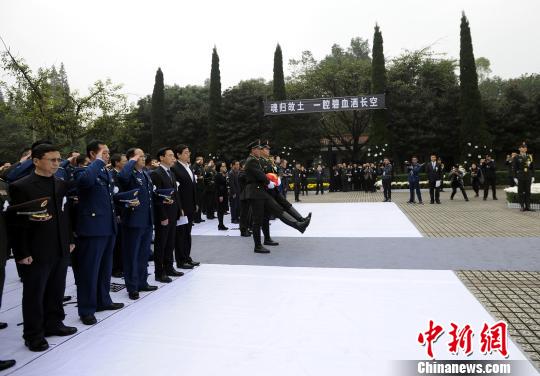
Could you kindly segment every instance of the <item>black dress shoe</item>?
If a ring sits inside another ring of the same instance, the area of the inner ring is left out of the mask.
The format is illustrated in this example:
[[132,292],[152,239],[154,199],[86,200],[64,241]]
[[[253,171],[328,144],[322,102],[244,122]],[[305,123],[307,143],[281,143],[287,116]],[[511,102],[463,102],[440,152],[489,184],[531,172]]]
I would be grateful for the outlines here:
[[63,302],[66,302],[71,300],[73,298],[70,296],[64,296],[63,298]]
[[124,304],[122,303],[114,303],[114,302],[110,305],[106,307],[101,307],[95,310],[98,312],[110,310],[116,310],[120,309],[124,307]]
[[200,262],[195,261],[191,259],[190,259],[188,263],[193,266],[200,266]]
[[4,329],[8,327],[8,324],[3,322],[0,322],[0,329]]
[[155,279],[158,282],[164,283],[168,283],[172,282],[172,279],[165,274],[160,275],[162,276],[156,276]]
[[265,245],[272,246],[278,246],[279,244],[279,243],[270,238],[271,239],[265,239],[263,244]]
[[251,233],[247,231],[241,231],[241,237],[250,237],[251,235]]
[[271,251],[261,245],[257,245],[259,246],[255,246],[254,252],[256,253],[267,254]]
[[48,342],[43,338],[40,339],[32,340],[25,341],[25,346],[27,346],[28,347],[30,351],[37,352],[41,352],[46,350],[50,347],[49,346]]
[[169,276],[179,277],[184,275],[184,273],[182,272],[177,271],[173,269],[169,270],[165,273],[168,277]]
[[83,324],[88,325],[94,325],[98,322],[97,321],[94,315],[85,315],[87,316],[82,316],[80,317]]
[[182,269],[192,269],[195,267],[188,262],[185,262],[185,263],[177,265],[177,268]]
[[146,286],[138,290],[141,291],[147,292],[151,291],[154,291],[158,289],[158,287],[156,286],[150,285],[146,285]]
[[66,326],[63,323],[56,328],[45,330],[45,334],[44,332],[45,337],[54,336],[69,336],[74,334],[78,331],[76,327],[72,327]]
[[16,361],[14,360],[0,360],[0,371],[2,371],[12,367],[16,364]]
[[140,299],[139,298],[139,292],[129,292],[129,299],[134,300]]
[[218,230],[223,231],[225,231],[229,229],[229,228],[223,225],[224,226],[219,225],[221,226],[218,226]]

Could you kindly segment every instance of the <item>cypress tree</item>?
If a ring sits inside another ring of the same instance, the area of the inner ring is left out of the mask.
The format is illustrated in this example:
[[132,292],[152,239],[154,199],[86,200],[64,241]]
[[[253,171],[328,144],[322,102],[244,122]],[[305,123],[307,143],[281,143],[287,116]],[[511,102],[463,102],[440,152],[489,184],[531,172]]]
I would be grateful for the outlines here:
[[164,141],[163,136],[166,130],[165,119],[164,94],[164,82],[163,73],[159,67],[156,73],[154,87],[152,95],[151,116],[151,130],[152,138],[151,145],[152,153],[156,152],[159,148],[164,146]]
[[[371,94],[380,94],[385,93],[386,90],[387,80],[383,47],[383,38],[379,27],[376,23],[374,33],[372,53],[371,87]],[[387,142],[389,142],[388,138],[389,134],[387,130],[387,115],[386,110],[375,110],[372,114],[371,120],[370,143],[377,144]]]
[[219,148],[217,135],[219,123],[221,116],[221,107],[222,102],[220,73],[219,62],[219,58],[216,47],[213,48],[209,92],[209,101],[208,124],[208,143],[209,151],[215,153]]
[[481,97],[478,85],[478,79],[469,24],[468,19],[463,11],[461,19],[460,36],[460,114],[461,118],[460,137],[460,146],[462,147],[466,142],[485,143],[489,143],[489,136],[485,122],[482,107]]
[[273,100],[286,100],[285,80],[284,82],[283,64],[282,51],[280,45],[278,44],[275,50],[274,56],[273,79]]

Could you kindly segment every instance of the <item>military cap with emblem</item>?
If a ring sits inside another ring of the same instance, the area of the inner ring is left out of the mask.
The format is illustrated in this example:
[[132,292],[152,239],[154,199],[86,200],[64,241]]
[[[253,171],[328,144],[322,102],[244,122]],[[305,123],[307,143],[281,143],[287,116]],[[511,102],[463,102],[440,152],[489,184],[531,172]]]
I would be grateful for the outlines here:
[[157,189],[155,190],[155,194],[162,199],[163,202],[172,201],[172,196],[174,192],[174,188],[166,188],[162,189]]
[[133,189],[133,190],[122,192],[120,192],[114,195],[114,200],[121,203],[132,204],[137,204],[138,202],[138,198],[137,198],[139,191],[139,189]]
[[269,140],[267,140],[261,143],[261,148],[266,148],[270,149],[271,148],[269,142]]
[[43,220],[47,220],[51,218],[50,214],[47,211],[47,207],[50,197],[44,197],[28,201],[18,204],[9,206],[7,209],[10,213],[17,215],[23,215],[28,216],[30,220],[39,221]]
[[261,147],[261,143],[259,139],[258,139],[248,144],[248,150],[256,149],[260,149]]

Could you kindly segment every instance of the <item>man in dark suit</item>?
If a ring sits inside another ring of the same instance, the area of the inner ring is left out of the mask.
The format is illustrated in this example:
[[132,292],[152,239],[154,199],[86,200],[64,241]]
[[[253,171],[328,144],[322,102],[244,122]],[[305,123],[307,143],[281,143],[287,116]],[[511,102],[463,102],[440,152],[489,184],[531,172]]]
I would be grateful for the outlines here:
[[130,191],[137,188],[140,205],[123,210],[121,222],[122,226],[122,251],[125,283],[130,299],[134,300],[139,299],[139,291],[154,291],[158,287],[149,285],[147,281],[147,264],[150,254],[153,224],[153,183],[148,173],[144,170],[146,158],[142,148],[131,148],[126,153],[127,163],[118,175],[118,180],[121,191]]
[[235,160],[231,165],[231,169],[228,174],[231,213],[231,223],[235,224],[239,223],[240,213],[240,184],[239,180],[240,166],[240,162]]
[[174,150],[177,161],[171,168],[178,184],[178,192],[180,197],[181,207],[181,215],[187,217],[187,224],[177,226],[176,235],[175,257],[178,268],[185,269],[190,269],[201,264],[191,259],[191,231],[193,224],[194,216],[197,209],[197,182],[190,165],[190,159],[191,153],[187,145],[179,145]]
[[176,224],[181,212],[181,202],[178,192],[176,179],[171,169],[175,162],[174,151],[169,147],[165,147],[158,150],[157,157],[161,165],[150,174],[153,183],[157,190],[166,189],[172,189],[174,190],[170,200],[163,200],[157,194],[155,198],[155,231],[154,250],[155,280],[164,283],[172,282],[171,276],[181,276],[184,274],[175,270],[173,266],[173,254],[175,246],[176,232]]
[[[49,347],[45,336],[65,336],[72,335],[78,330],[74,327],[68,327],[63,324],[64,317],[63,302],[69,255],[75,248],[69,218],[69,211],[66,194],[70,188],[70,184],[55,177],[61,161],[60,154],[55,145],[43,144],[35,147],[32,151],[32,159],[35,169],[28,175],[11,184],[9,189],[11,198],[16,232],[21,240],[15,254],[16,261],[24,267],[21,268],[23,279],[23,298],[22,303],[24,327],[23,336],[26,346],[32,351],[45,351]],[[42,213],[29,214],[22,206],[20,210],[16,207],[41,198]]]
[[487,200],[489,190],[491,187],[493,200],[497,200],[496,193],[496,168],[495,161],[491,157],[491,155],[487,154],[485,159],[483,163],[481,163],[481,168],[482,174],[484,178],[484,195],[483,200]]
[[93,313],[97,311],[121,309],[124,303],[113,303],[110,296],[110,284],[112,269],[112,256],[117,230],[116,216],[113,197],[114,191],[114,183],[109,172],[105,167],[109,159],[109,149],[104,142],[96,140],[87,144],[87,155],[91,163],[86,167],[75,170],[74,175],[78,191],[78,205],[76,235],[77,233],[77,254],[78,272],[77,281],[78,311],[82,322],[86,325],[94,325],[97,321]]
[[426,165],[426,171],[428,176],[430,199],[430,205],[435,203],[440,204],[440,189],[442,185],[443,172],[441,165],[437,160],[437,156],[433,153],[430,158],[431,160]]
[[513,173],[514,181],[518,188],[518,195],[521,211],[534,211],[530,206],[531,184],[534,183],[535,177],[535,169],[532,155],[527,153],[527,146],[524,141],[519,147],[520,152],[513,160],[513,165],[512,169]]

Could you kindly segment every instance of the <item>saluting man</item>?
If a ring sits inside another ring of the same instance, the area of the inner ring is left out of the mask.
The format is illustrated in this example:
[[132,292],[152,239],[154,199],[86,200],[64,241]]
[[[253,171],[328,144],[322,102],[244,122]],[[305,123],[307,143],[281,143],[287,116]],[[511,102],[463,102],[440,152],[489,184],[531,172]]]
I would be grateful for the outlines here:
[[535,173],[533,160],[533,156],[527,153],[527,146],[524,141],[519,147],[520,153],[513,160],[513,172],[514,180],[518,188],[518,195],[521,208],[521,211],[535,211],[530,208],[530,204],[531,184],[534,183],[534,175]]
[[77,281],[78,311],[82,322],[86,325],[94,325],[97,321],[94,315],[95,311],[114,310],[122,308],[124,303],[113,303],[110,294],[110,285],[112,269],[112,259],[117,229],[114,199],[114,184],[111,174],[105,167],[109,160],[109,149],[104,142],[96,140],[87,144],[87,155],[91,162],[87,167],[75,170],[74,175],[77,184],[79,203],[76,232],[77,236],[77,252],[78,274]]
[[147,281],[147,263],[149,258],[152,238],[153,214],[153,183],[148,173],[144,170],[146,158],[142,148],[131,148],[126,153],[127,162],[117,177],[121,192],[138,189],[138,195],[139,205],[122,211],[122,249],[124,276],[126,286],[130,299],[134,300],[139,299],[139,291],[154,291],[158,287],[149,285]]

